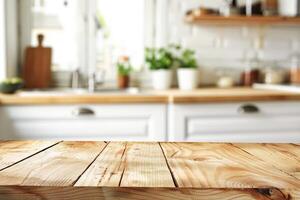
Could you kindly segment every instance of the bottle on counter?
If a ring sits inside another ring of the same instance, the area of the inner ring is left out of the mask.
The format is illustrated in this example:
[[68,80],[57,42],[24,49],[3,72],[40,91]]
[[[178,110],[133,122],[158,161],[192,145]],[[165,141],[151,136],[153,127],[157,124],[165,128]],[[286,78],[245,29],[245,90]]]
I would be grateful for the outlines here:
[[300,84],[300,62],[299,58],[297,59],[293,59],[291,62],[290,77],[290,82],[293,84]]
[[273,16],[278,14],[278,1],[276,0],[264,0],[262,1],[262,5],[263,15],[266,16]]
[[294,41],[292,41],[292,48],[293,50],[291,55],[289,59],[290,73],[290,80],[291,84],[300,84],[300,58],[299,43]]
[[260,81],[261,74],[260,73],[261,64],[262,64],[260,60],[255,56],[254,58],[250,60],[245,63],[246,67],[244,71],[242,72],[241,77],[241,85],[243,86],[250,87],[255,83],[259,83]]
[[248,68],[242,72],[241,79],[241,84],[242,86],[251,87],[254,83],[258,83],[260,78],[260,73],[259,69],[253,68]]

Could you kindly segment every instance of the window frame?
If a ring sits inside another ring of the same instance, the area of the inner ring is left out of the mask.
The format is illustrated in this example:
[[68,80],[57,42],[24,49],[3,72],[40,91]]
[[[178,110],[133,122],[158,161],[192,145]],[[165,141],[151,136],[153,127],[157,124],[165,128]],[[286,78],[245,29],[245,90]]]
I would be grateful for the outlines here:
[[[79,45],[82,49],[82,57],[80,63],[80,69],[83,74],[87,75],[95,69],[97,61],[96,58],[97,54],[96,37],[96,32],[97,30],[95,20],[97,10],[97,0],[79,0],[82,6],[81,14],[85,21],[84,26],[84,32],[82,36],[82,44]],[[167,15],[166,11],[167,7],[166,0],[145,0],[144,16],[145,24],[144,39],[144,43],[145,47],[151,47],[163,45],[163,41],[166,37],[164,31],[162,31],[166,29],[166,23],[164,19],[162,24],[160,22],[158,29],[156,24],[159,19],[162,15]],[[31,32],[32,28],[31,5],[30,1],[19,0],[19,6],[18,4],[20,14],[19,19],[19,39],[20,37],[19,46],[19,63],[22,63],[21,58],[25,57],[24,56],[24,50],[27,46],[31,44]],[[158,13],[158,8],[160,8]]]
[[5,31],[6,30],[5,25],[5,4],[4,0],[0,0],[0,45],[0,80],[5,79],[7,75],[6,62],[6,44],[5,40],[6,36]]

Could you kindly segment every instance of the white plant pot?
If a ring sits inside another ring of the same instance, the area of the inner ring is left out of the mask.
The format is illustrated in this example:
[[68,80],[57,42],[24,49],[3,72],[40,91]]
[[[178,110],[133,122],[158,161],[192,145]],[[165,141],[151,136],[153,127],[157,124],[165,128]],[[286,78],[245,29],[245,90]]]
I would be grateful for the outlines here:
[[296,0],[279,0],[279,13],[281,16],[294,17],[297,15],[297,7],[300,2]]
[[192,90],[197,88],[199,83],[199,74],[198,69],[178,69],[178,78],[179,88],[182,90]]
[[153,89],[158,90],[166,90],[171,88],[172,80],[172,74],[171,70],[156,70],[152,71],[152,83]]

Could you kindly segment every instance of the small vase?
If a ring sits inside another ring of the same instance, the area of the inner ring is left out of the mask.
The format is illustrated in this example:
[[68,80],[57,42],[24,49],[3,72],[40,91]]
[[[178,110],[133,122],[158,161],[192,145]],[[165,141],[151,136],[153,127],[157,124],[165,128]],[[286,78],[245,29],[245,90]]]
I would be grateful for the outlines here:
[[118,75],[118,85],[120,89],[124,89],[129,87],[130,79],[131,78],[127,75]]
[[171,88],[172,80],[172,75],[171,70],[156,70],[152,71],[152,83],[153,89],[158,90],[166,90]]
[[179,86],[180,90],[192,90],[197,88],[199,83],[199,76],[198,69],[194,69],[182,68],[180,69],[178,69],[178,78]]

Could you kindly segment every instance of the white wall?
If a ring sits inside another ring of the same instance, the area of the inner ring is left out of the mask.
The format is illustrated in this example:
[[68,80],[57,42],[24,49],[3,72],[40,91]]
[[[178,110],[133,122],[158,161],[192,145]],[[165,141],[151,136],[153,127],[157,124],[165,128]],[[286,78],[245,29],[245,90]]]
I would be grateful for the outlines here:
[[7,70],[7,76],[12,77],[17,75],[18,73],[18,66],[20,66],[19,59],[19,37],[18,32],[19,34],[18,27],[18,17],[19,19],[18,13],[18,9],[17,0],[4,0],[5,2],[5,8],[6,28],[6,50],[7,64],[6,62]]
[[0,0],[0,80],[4,78],[6,75],[6,54],[5,33],[5,16],[4,1],[6,0]]
[[[184,17],[187,10],[192,8],[196,8],[201,5],[205,5],[211,7],[218,8],[221,0],[168,0],[168,32],[168,43],[179,43],[186,47],[196,49],[198,58],[202,71],[202,82],[209,84],[214,80],[213,74],[216,72],[215,68],[234,68],[238,70],[243,69],[245,64],[243,62],[245,55],[254,45],[255,38],[264,37],[264,50],[262,56],[263,59],[268,61],[275,60],[284,61],[291,53],[292,42],[296,42],[300,43],[300,26],[282,26],[262,27],[260,30],[258,26],[247,27],[241,26],[227,26],[205,25],[191,25],[184,22]],[[285,66],[287,62],[279,62],[279,65]],[[239,73],[237,73],[235,78],[239,78]]]

